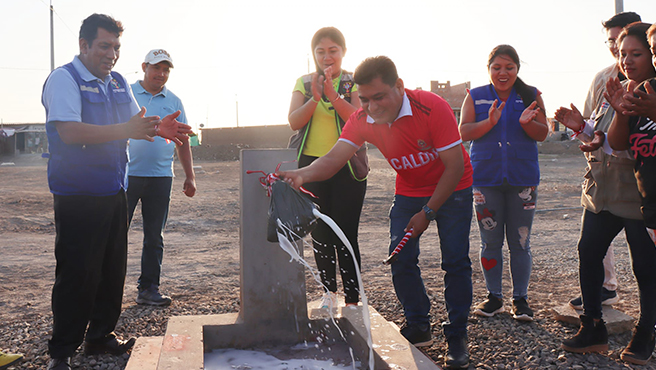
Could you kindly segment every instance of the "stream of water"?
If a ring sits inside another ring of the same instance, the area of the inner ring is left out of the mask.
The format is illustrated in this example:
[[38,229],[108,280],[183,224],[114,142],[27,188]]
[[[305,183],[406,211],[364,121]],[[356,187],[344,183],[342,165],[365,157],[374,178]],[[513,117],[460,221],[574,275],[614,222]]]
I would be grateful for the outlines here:
[[[358,369],[361,363],[355,360],[352,348],[348,347],[352,365],[336,364],[330,360],[308,359],[299,354],[300,358],[282,359],[264,351],[229,349],[218,349],[204,355],[205,370],[255,370],[259,369],[274,370],[329,370]],[[279,228],[278,233],[279,246],[291,257],[290,262],[297,261],[307,268],[318,283],[322,284],[318,271],[308,264],[299,253],[299,249],[292,240],[297,239],[303,243],[308,243],[301,238],[291,238],[293,231],[286,227],[281,221],[277,220]],[[368,301],[364,289],[360,270],[358,264],[354,262],[362,305],[363,321],[367,334],[367,342],[369,350],[369,356],[368,369],[374,370],[374,359]],[[343,232],[331,218],[315,209],[314,215],[325,222],[335,233],[344,244],[354,260],[356,260],[353,248]],[[328,311],[332,322],[345,342],[346,338],[341,329],[337,324],[331,307]],[[315,347],[322,344],[303,343],[297,346]],[[284,234],[279,231],[283,230]]]
[[[358,264],[354,262],[362,305],[363,321],[367,334],[367,342],[369,350],[369,363],[368,368],[374,370],[374,365],[373,344],[371,334],[371,325],[368,302],[365,292],[360,270]],[[299,253],[299,249],[291,242],[289,237],[278,232],[278,238],[281,248],[289,254],[291,258],[290,262],[295,260],[305,266],[312,274],[315,280],[322,285],[318,272],[302,258]],[[340,239],[344,244],[355,262],[355,254],[351,245],[344,233],[334,221],[328,216],[323,214],[315,208],[312,213],[327,224]],[[329,312],[332,321],[342,337],[346,342],[346,338],[337,324],[334,319],[332,307]],[[286,234],[293,232],[288,228],[278,219],[278,226],[285,231]],[[350,350],[353,358],[352,349]],[[304,243],[303,239],[299,239]]]

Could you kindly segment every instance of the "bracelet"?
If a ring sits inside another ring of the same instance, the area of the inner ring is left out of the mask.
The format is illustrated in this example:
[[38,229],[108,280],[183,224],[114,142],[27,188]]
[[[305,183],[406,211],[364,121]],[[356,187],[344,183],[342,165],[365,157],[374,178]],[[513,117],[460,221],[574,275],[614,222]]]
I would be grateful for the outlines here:
[[316,100],[315,100],[313,96],[312,95],[311,101],[317,104],[320,102]]
[[341,99],[341,95],[338,94],[336,98],[333,100],[329,102],[332,104],[338,100]]
[[578,131],[574,131],[571,137],[574,138],[578,137],[584,130],[586,125],[584,122],[580,127]]
[[156,136],[159,135],[160,127],[159,129],[159,124],[156,124],[155,127],[155,134]]

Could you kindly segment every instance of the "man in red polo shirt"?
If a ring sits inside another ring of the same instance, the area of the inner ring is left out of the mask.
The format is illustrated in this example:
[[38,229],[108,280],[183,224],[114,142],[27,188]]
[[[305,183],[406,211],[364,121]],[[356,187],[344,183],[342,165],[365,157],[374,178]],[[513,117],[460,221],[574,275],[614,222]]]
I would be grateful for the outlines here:
[[439,233],[442,256],[442,267],[445,271],[445,297],[448,319],[442,326],[449,346],[445,365],[450,368],[466,368],[469,363],[466,324],[472,300],[471,262],[469,258],[469,234],[472,215],[472,169],[468,155],[463,146],[453,112],[445,100],[430,92],[404,89],[403,81],[399,78],[394,63],[385,56],[365,59],[353,73],[362,107],[349,118],[338,141],[328,154],[302,169],[279,172],[280,176],[297,189],[305,183],[319,181],[329,178],[341,168],[366,140],[377,147],[397,173],[394,202],[390,212],[390,253],[407,232],[412,229],[412,236],[391,266],[395,291],[404,308],[406,322],[400,333],[416,346],[427,346],[433,343],[430,321],[430,301],[426,293],[418,264],[419,238],[431,221],[436,220]]

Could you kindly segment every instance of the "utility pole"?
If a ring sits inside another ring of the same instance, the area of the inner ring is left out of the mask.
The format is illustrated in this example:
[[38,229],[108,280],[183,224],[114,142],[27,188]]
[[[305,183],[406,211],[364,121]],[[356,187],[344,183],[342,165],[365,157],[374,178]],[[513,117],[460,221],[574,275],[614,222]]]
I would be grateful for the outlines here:
[[623,0],[615,0],[615,13],[618,14],[623,12]]
[[53,15],[54,11],[52,3],[52,0],[50,2],[50,32],[51,60],[51,71],[53,71],[55,67],[54,64],[54,28]]
[[238,112],[238,98],[237,94],[235,94],[236,104],[236,127],[239,127]]

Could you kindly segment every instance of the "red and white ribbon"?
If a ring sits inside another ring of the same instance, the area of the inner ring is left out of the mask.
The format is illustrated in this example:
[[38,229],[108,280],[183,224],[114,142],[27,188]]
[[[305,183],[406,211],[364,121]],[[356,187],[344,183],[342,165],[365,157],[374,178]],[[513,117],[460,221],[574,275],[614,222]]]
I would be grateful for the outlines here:
[[[283,163],[291,163],[288,161],[286,162],[282,162],[278,164],[274,173],[267,173],[261,170],[255,171],[250,170],[246,171],[247,174],[260,173],[264,175],[259,178],[259,181],[266,190],[267,196],[271,198],[272,191],[272,187],[273,183],[282,179],[276,174],[280,168]],[[314,198],[318,198],[314,194],[300,186],[300,191],[309,195]]]
[[394,262],[398,258],[398,254],[403,248],[412,235],[413,229],[411,228],[404,236],[397,246],[393,251],[388,257],[388,258],[383,261],[383,264],[388,264],[388,265]]

